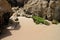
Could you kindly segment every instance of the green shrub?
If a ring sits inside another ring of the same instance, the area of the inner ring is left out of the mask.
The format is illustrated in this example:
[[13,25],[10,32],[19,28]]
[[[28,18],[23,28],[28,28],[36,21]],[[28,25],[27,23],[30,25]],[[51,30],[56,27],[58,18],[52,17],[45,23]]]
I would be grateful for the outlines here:
[[47,25],[48,25],[50,24],[46,21],[44,21],[46,20],[42,18],[37,16],[32,16],[33,19],[36,24],[40,24],[41,23]]
[[43,23],[46,25],[50,25],[50,23],[46,21]]

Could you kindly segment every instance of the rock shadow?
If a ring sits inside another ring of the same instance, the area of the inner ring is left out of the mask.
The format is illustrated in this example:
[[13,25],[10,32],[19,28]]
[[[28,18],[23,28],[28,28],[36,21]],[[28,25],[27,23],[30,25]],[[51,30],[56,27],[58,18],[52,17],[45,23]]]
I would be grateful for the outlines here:
[[12,36],[12,33],[9,31],[15,30],[19,30],[21,27],[19,22],[15,22],[12,20],[10,20],[8,25],[4,26],[7,28],[3,29],[2,35],[1,33],[0,35],[0,39],[2,39],[9,36]]
[[10,31],[8,29],[4,29],[2,34],[0,34],[0,39],[7,37],[12,35]]
[[21,26],[19,22],[15,22],[12,20],[10,20],[8,26],[7,25],[8,28],[6,29],[11,30],[18,30],[22,27]]

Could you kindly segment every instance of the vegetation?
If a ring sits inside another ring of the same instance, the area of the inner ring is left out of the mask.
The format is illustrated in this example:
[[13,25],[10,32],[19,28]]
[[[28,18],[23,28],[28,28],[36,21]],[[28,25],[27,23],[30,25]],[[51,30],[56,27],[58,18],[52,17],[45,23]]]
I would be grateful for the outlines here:
[[40,24],[41,23],[47,25],[51,24],[50,23],[46,21],[45,20],[45,19],[38,16],[32,16],[33,19],[36,24]]

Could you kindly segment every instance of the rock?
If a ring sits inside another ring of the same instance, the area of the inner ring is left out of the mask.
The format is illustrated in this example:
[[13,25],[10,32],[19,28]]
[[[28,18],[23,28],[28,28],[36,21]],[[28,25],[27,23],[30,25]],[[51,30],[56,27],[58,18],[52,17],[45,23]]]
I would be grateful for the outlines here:
[[19,10],[19,8],[17,7],[12,7],[13,12],[15,12]]
[[41,11],[42,8],[41,5],[41,1],[39,0],[29,0],[27,4],[25,6],[24,4],[24,9],[27,14],[30,14],[40,16],[38,15],[42,16],[39,14],[43,13]]
[[17,17],[17,12],[13,13],[13,15],[9,18],[15,22],[15,20]]
[[[30,0],[27,2],[28,3],[24,5],[24,9],[26,13],[26,14],[39,16],[49,20],[54,20],[52,19],[59,18],[56,20],[59,20],[60,19],[59,16],[60,14],[58,12],[59,9],[60,11],[59,7],[60,9],[60,6],[57,5],[60,5],[59,1],[60,3],[60,0]],[[57,7],[58,7],[58,8],[57,9]],[[56,12],[56,10],[57,10],[57,11]],[[57,16],[57,17],[56,18],[56,16]]]
[[60,7],[58,5],[55,9],[54,19],[60,22]]
[[0,28],[4,28],[2,26],[6,25],[7,24],[8,24],[9,19],[12,15],[13,14],[12,11],[11,7],[7,1],[5,0],[0,0]]
[[18,18],[16,18],[15,21],[18,21]]
[[16,6],[23,7],[25,3],[27,3],[28,0],[7,0],[11,5],[13,7],[18,7]]
[[9,4],[13,7],[15,6],[16,8],[17,4],[17,1],[15,0],[7,0]]
[[22,7],[23,7],[25,3],[27,3],[28,0],[17,0],[17,6]]
[[[18,4],[16,4],[21,6],[21,5],[24,5],[24,7],[20,8],[19,7],[14,7],[14,8],[12,8],[14,12],[15,12],[16,14],[15,14],[16,15],[16,18],[18,16],[19,17],[19,16],[26,16],[26,17],[30,17],[34,15],[39,16],[52,21],[52,20],[57,18],[57,20],[59,20],[59,16],[60,14],[58,13],[58,10],[60,10],[59,8],[60,6],[57,6],[57,5],[60,5],[59,0],[16,0]],[[25,4],[26,1],[27,3]],[[28,1],[28,2],[27,1]],[[24,4],[25,4],[25,5]],[[56,14],[57,14],[57,15]],[[14,19],[14,18],[13,19]]]

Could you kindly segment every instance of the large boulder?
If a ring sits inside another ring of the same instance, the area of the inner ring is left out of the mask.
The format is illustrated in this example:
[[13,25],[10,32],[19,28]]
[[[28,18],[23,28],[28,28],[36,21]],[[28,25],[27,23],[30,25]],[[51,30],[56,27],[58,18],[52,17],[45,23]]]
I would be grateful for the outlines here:
[[5,0],[0,0],[0,29],[5,28],[3,26],[8,24],[9,19],[12,15],[12,12],[11,7],[7,1]]

